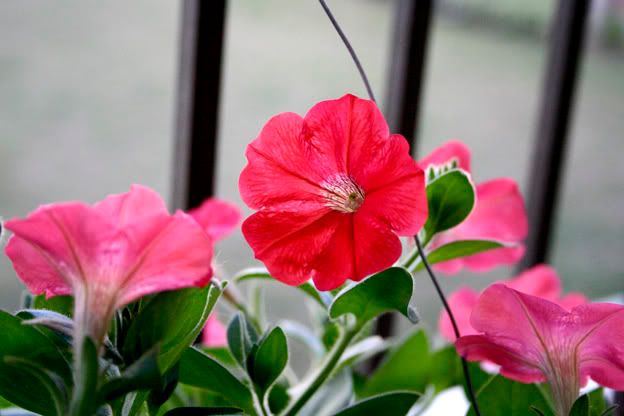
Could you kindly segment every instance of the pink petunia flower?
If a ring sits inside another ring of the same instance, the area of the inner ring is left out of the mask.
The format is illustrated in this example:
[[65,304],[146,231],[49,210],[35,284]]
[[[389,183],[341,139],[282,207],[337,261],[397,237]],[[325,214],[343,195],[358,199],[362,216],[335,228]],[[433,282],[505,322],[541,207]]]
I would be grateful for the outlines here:
[[128,193],[109,196],[93,206],[78,202],[56,203],[42,206],[23,219],[14,219],[6,223],[6,228],[14,233],[5,249],[19,277],[34,294],[45,293],[48,297],[64,294],[73,294],[75,299],[75,338],[80,339],[86,334],[100,346],[108,329],[113,311],[151,293],[188,287],[206,285],[211,277],[212,242],[196,221],[182,211],[169,215],[162,199],[153,191],[143,186],[134,185]]
[[216,198],[208,198],[198,207],[190,210],[188,214],[195,219],[211,238],[214,241],[221,240],[231,233],[237,226],[241,219],[241,214],[239,208],[235,205],[229,202]]
[[486,360],[501,365],[501,375],[525,383],[547,381],[551,388],[557,415],[567,415],[579,393],[579,389],[591,378],[600,385],[618,390],[624,390],[624,306],[606,303],[597,303],[580,305],[568,310],[548,300],[522,293],[500,284],[493,284],[481,295],[471,317],[472,326],[481,334],[463,336],[455,342],[459,354],[471,361]]
[[[549,266],[542,264],[528,269],[512,279],[497,282],[523,293],[542,298],[556,303],[568,310],[578,305],[587,303],[587,298],[581,293],[570,293],[562,297],[560,279],[555,270]],[[453,312],[461,335],[470,335],[479,333],[470,325],[470,316],[478,301],[480,293],[470,288],[464,287],[454,292],[448,299],[449,306]],[[442,310],[439,321],[439,329],[442,336],[450,341],[455,341],[455,336],[449,316],[446,312]]]
[[419,231],[428,216],[423,170],[410,158],[408,142],[401,135],[391,135],[382,114],[374,103],[348,94],[339,99],[319,102],[303,117],[293,113],[282,113],[269,120],[258,137],[248,147],[246,153],[248,164],[240,175],[239,187],[243,200],[249,207],[258,211],[243,223],[242,230],[257,259],[261,260],[275,278],[289,285],[299,285],[312,278],[320,291],[340,287],[347,279],[358,280],[391,266],[401,255],[401,244],[398,236],[411,236]]
[[[432,249],[453,241],[471,239],[490,239],[513,245],[514,246],[496,249],[466,257],[436,264],[433,268],[448,274],[455,274],[465,267],[473,271],[481,272],[490,270],[498,265],[510,265],[516,263],[523,256],[525,249],[521,241],[525,239],[528,233],[528,222],[523,199],[516,182],[509,178],[499,178],[476,184],[476,203],[473,210],[465,221],[456,227],[436,235],[431,243]],[[449,141],[435,150],[428,156],[418,162],[426,171],[429,167],[446,165],[454,161],[460,169],[470,173],[470,151],[466,145],[458,141]]]
[[203,330],[202,337],[202,345],[209,347],[222,347],[227,345],[227,341],[226,330],[224,326],[218,319],[214,311],[209,317]]

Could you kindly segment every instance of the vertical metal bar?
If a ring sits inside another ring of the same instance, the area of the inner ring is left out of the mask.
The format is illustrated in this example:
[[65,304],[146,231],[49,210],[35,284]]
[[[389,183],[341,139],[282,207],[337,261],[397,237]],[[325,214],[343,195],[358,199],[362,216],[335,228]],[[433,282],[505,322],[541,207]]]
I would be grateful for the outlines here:
[[[410,143],[412,155],[416,153],[417,130],[422,99],[422,89],[433,6],[433,0],[399,0],[396,7],[395,28],[391,46],[390,67],[388,73],[386,104],[385,115],[392,132],[402,134]],[[394,315],[389,313],[379,317],[376,326],[376,333],[385,338],[392,335],[394,324]],[[370,370],[374,369],[379,363],[381,355],[372,360]]]
[[568,133],[578,76],[588,12],[589,0],[559,0],[552,28],[548,58],[544,79],[542,96],[531,167],[527,205],[530,227],[527,243],[527,252],[519,269],[523,269],[547,260],[551,241],[554,220],[560,188],[560,178],[564,165]]
[[214,193],[220,91],[226,5],[226,0],[184,0],[182,10],[177,101],[175,135],[173,194],[172,205],[176,208],[186,209],[197,206],[207,197]]
[[394,27],[396,28],[392,42],[389,73],[388,78],[385,114],[392,132],[401,134],[410,141],[412,153],[415,154],[422,96],[422,89],[427,57],[428,41],[433,10],[433,0],[398,0]]

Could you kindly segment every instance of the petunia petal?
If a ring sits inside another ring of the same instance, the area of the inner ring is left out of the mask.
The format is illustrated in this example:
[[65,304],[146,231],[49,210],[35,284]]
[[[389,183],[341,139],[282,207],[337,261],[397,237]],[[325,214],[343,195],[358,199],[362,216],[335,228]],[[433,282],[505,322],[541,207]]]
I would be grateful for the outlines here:
[[312,277],[313,267],[313,262],[330,242],[339,223],[337,219],[338,212],[333,212],[328,208],[320,206],[310,211],[279,211],[263,210],[252,215],[243,222],[242,231],[248,243],[253,250],[256,258],[264,263],[273,277],[289,285],[300,285]]
[[218,240],[224,238],[236,228],[241,219],[241,214],[239,208],[235,205],[229,202],[215,198],[208,198],[198,207],[189,211],[189,215],[191,215],[207,233],[213,240]]
[[[486,252],[466,257],[460,260],[463,264],[471,270],[481,272],[490,270],[498,265],[512,265],[522,258],[525,248],[520,242],[525,238],[528,232],[528,223],[522,196],[514,180],[507,178],[500,178],[478,184],[476,188],[477,202],[474,209],[467,219],[458,226],[436,237],[432,243],[435,247],[452,241],[467,239],[488,239],[515,244],[515,246],[491,250]],[[443,264],[437,264],[437,269],[441,271],[458,271],[458,267],[449,267],[445,270]]]
[[218,319],[214,311],[209,317],[203,330],[202,337],[202,345],[209,347],[222,347],[227,346],[227,341],[226,330],[222,323]]
[[135,184],[131,186],[130,191],[120,194],[109,195],[103,200],[94,205],[94,209],[104,217],[116,218],[118,228],[130,223],[140,222],[147,217],[157,215],[159,216],[168,215],[167,207],[161,197],[153,190],[144,186]]
[[312,163],[310,153],[309,144],[305,143],[302,136],[303,119],[299,115],[292,113],[282,113],[270,119],[263,128],[260,134],[247,148],[246,155],[249,162],[242,172],[239,181],[239,189],[243,200],[250,208],[259,209],[266,207],[276,208],[281,205],[297,202],[303,204],[310,201],[323,204],[322,193],[323,191],[319,184],[324,180],[324,176],[319,176],[318,171]]
[[[471,313],[477,303],[479,296],[477,292],[470,288],[460,288],[448,297],[448,302],[457,324],[461,336],[477,334],[478,332],[474,330],[470,322]],[[442,336],[451,341],[455,341],[456,337],[453,328],[449,315],[444,311],[440,314],[439,325],[439,329]]]
[[118,295],[117,306],[122,306],[150,293],[194,286],[201,287],[208,283],[211,277],[212,241],[191,216],[182,212],[178,212],[163,223],[157,222],[151,230],[150,237],[141,240],[149,242],[140,247],[135,248],[137,254],[135,262],[126,272]]
[[428,210],[425,188],[424,172],[409,157],[409,151],[405,139],[400,136],[391,136],[383,151],[375,152],[376,157],[367,166],[361,167],[357,175],[364,179],[358,181],[364,188],[365,195],[364,204],[360,209],[369,213],[380,221],[386,223],[397,234],[407,236],[417,234],[426,221]]
[[458,167],[468,172],[471,172],[471,168],[470,164],[471,158],[471,154],[469,149],[463,142],[456,140],[450,140],[432,151],[429,155],[419,161],[420,166],[424,169],[426,169],[431,165],[443,165],[455,160],[458,162]]

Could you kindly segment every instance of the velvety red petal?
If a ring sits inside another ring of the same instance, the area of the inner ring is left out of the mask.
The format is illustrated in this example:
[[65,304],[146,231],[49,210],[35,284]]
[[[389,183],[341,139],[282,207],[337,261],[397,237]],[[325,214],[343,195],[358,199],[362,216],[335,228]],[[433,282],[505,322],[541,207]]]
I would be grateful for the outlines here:
[[188,287],[202,287],[208,283],[211,276],[212,244],[211,240],[193,218],[182,212],[178,212],[163,223],[158,221],[150,231],[150,238],[141,238],[144,244],[134,248],[134,262],[125,272],[122,280],[117,302],[118,307],[125,305],[143,296],[151,293]]
[[458,162],[458,167],[468,172],[471,172],[471,168],[470,164],[471,158],[471,154],[469,149],[463,142],[456,140],[450,140],[434,150],[427,156],[419,161],[420,166],[424,169],[426,169],[431,165],[435,165],[437,166],[446,164],[454,160]]
[[[316,151],[317,160],[315,162],[317,167],[330,173],[341,172],[358,179],[356,172],[357,168],[372,161],[371,155],[376,155],[374,149],[385,146],[389,136],[389,130],[384,118],[374,102],[356,97],[349,93],[338,99],[319,102],[308,111],[304,118],[304,138]],[[357,182],[360,186],[364,184]]]
[[402,136],[393,135],[385,142],[384,146],[371,152],[376,156],[370,159],[366,164],[361,165],[353,175],[356,181],[363,188],[365,195],[364,203],[359,209],[373,216],[379,221],[387,224],[396,234],[408,236],[417,234],[424,224],[428,214],[428,206],[426,197],[424,173],[416,163],[411,159],[406,141]]
[[335,231],[340,224],[338,220],[339,215],[345,215],[321,206],[314,210],[308,211],[281,211],[263,210],[252,215],[243,222],[242,231],[256,258],[264,263],[273,277],[289,285],[300,285],[312,277],[314,267],[313,263],[333,238]]
[[191,215],[207,233],[213,240],[218,240],[223,238],[232,232],[238,225],[241,219],[241,212],[237,206],[229,202],[215,198],[208,198],[198,207],[189,211],[189,215]]
[[[477,292],[470,288],[461,288],[448,296],[448,302],[454,316],[461,336],[472,335],[478,333],[472,327],[470,320],[471,313],[477,303],[479,296]],[[455,341],[456,339],[452,324],[449,316],[444,309],[441,313],[439,321],[439,329],[442,336],[450,341]]]
[[303,203],[310,201],[317,203],[324,203],[322,196],[324,191],[319,184],[326,178],[312,162],[310,144],[305,142],[302,136],[303,119],[295,113],[282,113],[270,119],[263,128],[259,136],[248,145],[246,152],[248,163],[242,172],[239,179],[239,191],[244,202],[252,209],[260,209],[264,207],[277,208],[282,205],[288,205],[296,202]]

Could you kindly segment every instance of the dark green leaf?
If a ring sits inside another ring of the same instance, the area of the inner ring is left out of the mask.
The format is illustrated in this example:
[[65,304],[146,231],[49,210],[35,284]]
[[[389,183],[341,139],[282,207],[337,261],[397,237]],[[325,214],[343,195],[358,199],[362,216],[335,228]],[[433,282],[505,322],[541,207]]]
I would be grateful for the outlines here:
[[82,350],[80,356],[80,368],[77,373],[77,377],[70,406],[70,414],[73,416],[92,415],[97,408],[97,403],[94,399],[96,396],[99,368],[97,351],[93,341],[88,337],[84,337],[82,344]]
[[[3,394],[5,398],[16,405],[28,410],[47,416],[64,415],[64,405],[66,401],[63,383],[60,377],[49,371],[41,364],[18,357],[4,356],[0,364],[0,383],[3,388]],[[3,410],[0,414],[4,414]]]
[[[436,248],[427,255],[427,259],[430,264],[434,264],[476,254],[490,250],[505,247],[505,245],[499,242],[491,240],[460,240],[458,241],[454,241]],[[425,267],[421,261],[415,269],[415,271],[421,270]]]
[[[72,381],[71,369],[68,361],[59,350],[53,341],[36,328],[32,326],[24,325],[21,319],[6,312],[0,310],[0,363],[4,363],[4,357],[11,357],[23,359],[60,376],[65,385],[71,385]],[[28,383],[17,383],[14,378],[6,376],[0,371],[3,376],[0,379],[0,395],[20,406],[25,407],[20,403],[15,403],[11,398],[17,391],[28,387]]]
[[394,392],[372,397],[359,402],[335,414],[335,416],[365,416],[374,415],[395,416],[404,416],[419,398],[419,394],[408,392]]
[[285,334],[281,328],[276,327],[261,341],[254,355],[253,366],[250,372],[250,376],[260,390],[260,396],[263,397],[263,395],[282,373],[288,362],[288,348]]
[[[242,282],[255,279],[269,280],[274,281],[275,279],[270,275],[266,269],[262,268],[249,268],[242,271],[233,278],[237,282]],[[331,301],[331,297],[325,296],[317,290],[314,286],[309,283],[304,283],[296,287],[311,298],[322,307],[326,308]]]
[[31,308],[36,309],[42,309],[54,311],[69,317],[71,317],[73,313],[73,296],[55,296],[47,299],[43,293],[42,295],[34,296]]
[[204,353],[194,348],[188,348],[182,356],[180,363],[180,382],[188,385],[202,388],[219,394],[233,405],[238,406],[249,413],[255,414],[252,395],[248,388],[218,362]]
[[584,394],[577,399],[574,404],[570,411],[569,416],[589,416],[590,412],[589,402],[589,398],[587,394]]
[[164,374],[160,381],[160,385],[151,390],[147,399],[147,404],[149,409],[153,408],[157,409],[167,402],[174,392],[178,385],[179,377],[179,370],[180,366],[179,361],[175,365]]
[[418,392],[424,392],[429,383],[430,363],[430,354],[428,341],[424,331],[420,330],[410,336],[401,344],[388,355],[386,359],[371,376],[361,391],[362,397],[367,397],[391,391],[404,390]]
[[[513,381],[498,375],[491,379],[491,381],[483,386],[477,393],[477,401],[482,415],[490,415],[523,416],[529,414],[531,405],[541,410],[545,416],[555,416],[548,400],[544,396],[542,391],[536,384],[526,384]],[[466,416],[475,416],[475,411],[471,408]]]
[[161,374],[158,365],[158,351],[156,347],[145,354],[141,358],[125,369],[121,376],[108,381],[99,389],[100,403],[109,402],[126,394],[133,391],[157,388],[161,386]]
[[268,399],[269,407],[274,414],[278,414],[287,407],[290,400],[290,397],[288,393],[288,386],[285,384],[279,381],[274,384],[270,390]]
[[590,412],[590,416],[601,416],[607,407],[607,403],[605,398],[603,388],[598,388],[588,393]]
[[151,298],[131,323],[123,347],[124,356],[131,363],[158,344],[160,349],[158,363],[161,371],[166,372],[176,363],[181,355],[195,340],[204,326],[208,316],[222,292],[222,288],[212,282],[208,287],[202,289],[190,288],[160,293]]
[[413,285],[412,277],[404,268],[392,267],[370,277],[341,291],[336,297],[330,306],[329,311],[330,318],[335,319],[345,314],[353,314],[359,325],[363,325],[372,319],[385,312],[398,311],[415,323],[418,319],[416,312],[409,304],[412,295]]
[[540,409],[532,405],[529,408],[532,412],[539,416],[545,416],[544,412]]
[[614,404],[610,406],[603,412],[602,412],[600,416],[610,416],[614,415],[615,410],[619,409],[620,407],[620,405],[618,404]]
[[231,354],[243,368],[247,368],[247,361],[257,341],[257,335],[252,325],[248,325],[244,314],[238,311],[227,326],[227,339]]
[[436,233],[447,230],[456,226],[465,220],[472,210],[475,202],[475,194],[474,187],[467,173],[460,170],[452,170],[440,176],[428,184],[426,189],[429,211],[427,221],[424,227],[427,239],[429,239]]

